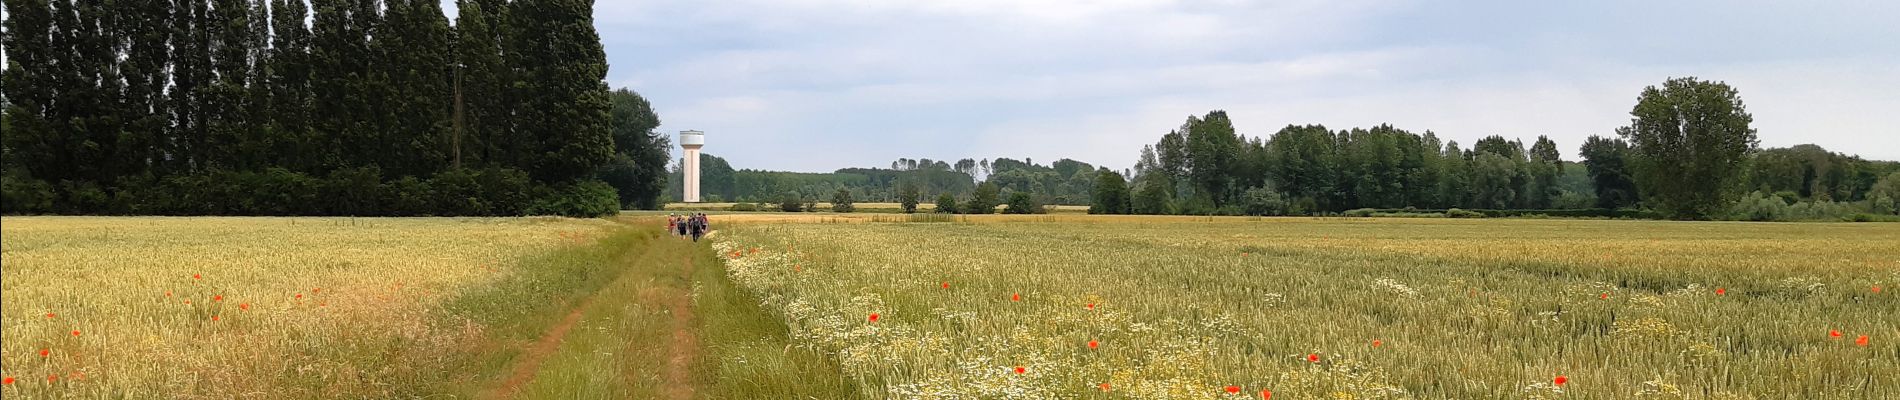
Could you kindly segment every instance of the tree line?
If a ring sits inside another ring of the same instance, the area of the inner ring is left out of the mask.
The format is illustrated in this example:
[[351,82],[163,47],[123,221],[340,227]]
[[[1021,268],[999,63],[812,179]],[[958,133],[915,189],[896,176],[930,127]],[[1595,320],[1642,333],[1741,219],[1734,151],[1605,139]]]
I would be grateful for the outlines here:
[[437,0],[264,0],[130,1],[4,0],[6,68],[0,82],[4,213],[323,215],[604,215],[626,207],[658,208],[669,146],[647,101],[629,90],[608,91],[605,55],[592,20],[591,0],[461,0],[452,26]]
[[[1491,135],[1465,148],[1430,131],[1416,133],[1386,125],[1335,131],[1319,125],[1289,125],[1266,137],[1239,136],[1224,110],[1193,117],[1144,149],[1126,185],[1096,184],[1092,213],[1272,215],[1303,215],[1377,209],[1560,209],[1595,208],[1603,210],[1642,209],[1663,217],[1686,219],[1782,219],[1743,210],[1760,205],[1832,210],[1822,218],[1868,213],[1893,216],[1900,180],[1900,164],[1865,160],[1832,153],[1811,145],[1760,151],[1756,132],[1737,91],[1723,83],[1681,77],[1644,89],[1631,112],[1631,124],[1618,129],[1614,137],[1592,136],[1580,147],[1582,171],[1571,167],[1555,142],[1541,135],[1530,144]],[[1587,174],[1588,191],[1566,182],[1567,170]]]

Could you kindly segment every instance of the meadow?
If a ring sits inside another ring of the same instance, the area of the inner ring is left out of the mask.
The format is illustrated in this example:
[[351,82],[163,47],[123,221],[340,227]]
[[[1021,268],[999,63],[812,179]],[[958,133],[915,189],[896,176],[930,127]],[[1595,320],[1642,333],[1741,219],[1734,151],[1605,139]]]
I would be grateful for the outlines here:
[[793,344],[830,355],[863,398],[1154,399],[1243,399],[1552,398],[1871,399],[1900,397],[1900,300],[1884,288],[1900,283],[1900,225],[1720,223],[1589,220],[1511,220],[1005,216],[958,218],[954,223],[880,223],[877,216],[739,216],[714,239],[732,279],[759,296],[763,306],[788,324]]
[[598,244],[630,245],[608,220],[551,218],[296,218],[6,217],[0,224],[0,253],[4,253],[0,312],[4,341],[0,362],[7,398],[326,398],[397,397],[466,391],[460,386],[485,386],[487,376],[518,343],[540,334],[544,318],[527,317],[546,307],[558,308],[578,285],[557,283],[546,271],[581,278],[597,274],[616,251]]

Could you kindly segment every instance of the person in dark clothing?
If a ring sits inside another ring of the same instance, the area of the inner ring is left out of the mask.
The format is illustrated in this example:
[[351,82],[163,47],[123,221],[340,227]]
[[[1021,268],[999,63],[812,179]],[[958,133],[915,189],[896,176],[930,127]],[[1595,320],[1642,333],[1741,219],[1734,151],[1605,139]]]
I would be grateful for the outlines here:
[[697,214],[692,217],[690,225],[692,226],[692,239],[696,242],[704,235],[707,228],[706,220],[704,214]]

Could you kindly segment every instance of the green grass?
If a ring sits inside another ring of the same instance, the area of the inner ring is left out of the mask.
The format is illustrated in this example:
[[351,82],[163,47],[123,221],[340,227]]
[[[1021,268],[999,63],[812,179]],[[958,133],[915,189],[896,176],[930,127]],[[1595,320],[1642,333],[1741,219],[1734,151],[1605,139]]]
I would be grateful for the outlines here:
[[[688,393],[697,398],[804,399],[850,399],[856,393],[831,360],[812,350],[791,346],[783,323],[759,307],[758,300],[729,281],[720,262],[705,245],[658,233],[658,228],[640,228],[655,238],[636,244],[642,247],[624,261],[625,273],[593,295],[593,302],[583,312],[581,321],[519,394],[522,399],[667,398]],[[675,317],[678,311],[689,311],[692,317]]]

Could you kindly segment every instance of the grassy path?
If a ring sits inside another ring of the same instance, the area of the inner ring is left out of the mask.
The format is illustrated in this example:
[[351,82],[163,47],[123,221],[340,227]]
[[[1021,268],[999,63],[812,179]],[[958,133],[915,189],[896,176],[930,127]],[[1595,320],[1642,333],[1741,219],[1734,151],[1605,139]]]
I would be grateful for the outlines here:
[[760,308],[758,299],[727,280],[722,265],[703,241],[698,243],[659,233],[659,229],[640,226],[642,236],[658,236],[629,244],[645,248],[625,252],[624,271],[588,298],[578,301],[566,318],[549,328],[536,344],[512,362],[513,373],[486,393],[488,398],[567,399],[618,398],[688,399],[709,398],[841,399],[854,397],[851,389],[834,362],[816,352],[791,346],[783,323]]

